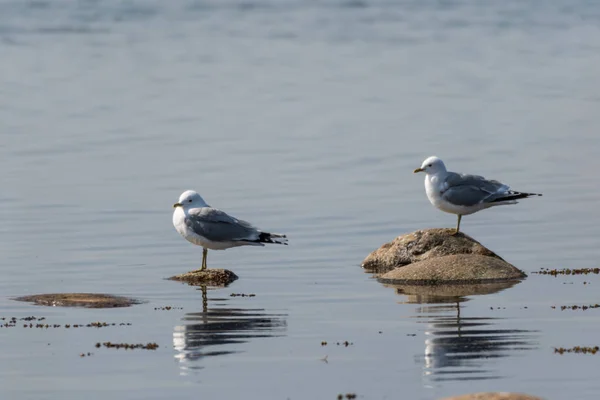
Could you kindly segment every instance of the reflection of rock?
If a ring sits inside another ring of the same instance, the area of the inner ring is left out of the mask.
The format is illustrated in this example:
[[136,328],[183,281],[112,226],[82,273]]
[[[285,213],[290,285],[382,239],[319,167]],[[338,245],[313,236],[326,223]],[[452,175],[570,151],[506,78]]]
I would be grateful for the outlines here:
[[433,285],[386,284],[383,286],[394,288],[397,294],[409,296],[407,303],[415,303],[420,304],[425,303],[429,304],[448,303],[455,303],[458,301],[463,301],[465,296],[491,294],[511,287],[518,283],[517,281],[509,281],[507,282],[499,282],[472,284],[455,284]]
[[201,286],[205,285],[214,286],[226,286],[239,278],[232,271],[224,269],[208,269],[204,270],[197,270],[174,276],[169,278],[171,280],[182,281],[194,286]]
[[44,294],[24,296],[14,299],[18,301],[32,302],[38,305],[52,306],[73,307],[98,308],[105,308],[128,307],[135,304],[139,304],[140,301],[130,298],[105,294],[87,293],[56,293],[52,294]]
[[386,282],[404,282],[416,284],[433,284],[467,282],[471,283],[478,282],[506,280],[515,280],[525,278],[525,274],[473,239],[463,233],[454,234],[454,229],[427,229],[400,236],[393,241],[384,245],[373,252],[363,261],[362,265],[367,271],[381,274],[379,279]]
[[466,316],[461,304],[469,300],[468,296],[496,293],[517,284],[517,281],[480,284],[442,285],[436,286],[387,284],[384,286],[396,289],[396,293],[409,297],[401,303],[423,304],[416,309],[416,318],[419,324],[425,325],[424,355],[418,356],[417,361],[423,363],[423,379],[438,381],[495,379],[499,377],[489,368],[494,364],[489,361],[495,358],[510,356],[511,352],[518,353],[534,348],[536,344],[533,339],[531,331],[510,327],[501,327],[505,320],[489,317],[476,317]]
[[527,277],[524,273],[501,259],[486,256],[471,254],[459,254],[433,258],[413,263],[390,271],[380,276],[378,280],[385,283],[402,283],[423,284],[474,283],[517,280]]
[[254,338],[274,337],[283,335],[286,328],[286,315],[276,314],[268,314],[262,309],[226,308],[220,307],[208,308],[208,299],[206,293],[207,287],[202,285],[203,297],[203,307],[201,312],[187,313],[183,318],[184,325],[175,326],[173,334],[173,341],[174,347],[177,352],[176,358],[182,363],[181,367],[183,370],[200,368],[196,363],[206,357],[224,355],[239,351],[239,346],[234,345],[247,342]]
[[518,393],[498,392],[488,392],[484,393],[476,393],[450,397],[441,400],[542,400],[542,398],[525,394]]

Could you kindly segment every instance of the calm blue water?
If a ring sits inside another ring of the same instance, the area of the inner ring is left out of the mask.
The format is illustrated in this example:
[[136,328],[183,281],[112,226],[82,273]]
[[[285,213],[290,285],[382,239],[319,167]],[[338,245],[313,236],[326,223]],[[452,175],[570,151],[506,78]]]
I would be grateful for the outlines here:
[[[596,399],[600,390],[599,355],[553,355],[553,347],[598,346],[600,311],[558,311],[550,306],[597,303],[598,276],[552,277],[530,274],[540,269],[598,267],[599,199],[600,5],[595,2],[510,1],[489,3],[474,1],[144,1],[0,1],[0,317],[44,316],[49,323],[130,322],[132,326],[76,329],[0,328],[0,399],[151,399],[178,398],[334,399],[340,393],[356,393],[361,399],[431,399],[477,391],[521,391],[554,399]],[[454,226],[455,217],[435,210],[425,198],[422,177],[411,174],[426,156],[439,155],[451,170],[481,174],[510,183],[514,189],[544,193],[544,197],[464,217],[462,229],[531,275],[525,282],[493,293],[452,299],[408,294],[380,284],[358,266],[369,252],[400,234],[422,228]],[[209,266],[234,270],[241,278],[226,289],[202,291],[163,278],[200,267],[201,250],[182,240],[171,225],[171,206],[185,189],[196,189],[211,204],[264,229],[288,233],[291,245],[209,252]],[[147,302],[128,309],[90,310],[39,307],[10,300],[14,296],[37,293],[90,291],[134,296]],[[95,349],[98,341],[159,343],[157,351]],[[230,293],[255,293],[256,297],[230,297]],[[181,307],[168,311],[154,310],[163,306]]]

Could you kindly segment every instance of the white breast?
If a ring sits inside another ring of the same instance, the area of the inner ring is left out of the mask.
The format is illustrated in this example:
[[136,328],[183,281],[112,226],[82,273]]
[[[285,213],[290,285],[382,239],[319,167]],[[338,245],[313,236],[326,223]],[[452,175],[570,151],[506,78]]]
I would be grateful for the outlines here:
[[448,213],[457,214],[463,214],[465,210],[461,206],[456,206],[444,200],[442,196],[443,191],[447,189],[442,177],[435,175],[431,176],[427,175],[425,179],[425,183],[426,193],[429,200],[431,204],[440,210]]
[[439,186],[440,179],[436,176],[426,175],[425,180],[425,187],[427,196],[429,200],[434,206],[439,207],[438,205],[441,201],[441,189]]
[[178,233],[182,235],[183,237],[187,239],[187,226],[185,223],[185,214],[182,208],[181,207],[177,207],[174,211],[172,221],[174,226]]

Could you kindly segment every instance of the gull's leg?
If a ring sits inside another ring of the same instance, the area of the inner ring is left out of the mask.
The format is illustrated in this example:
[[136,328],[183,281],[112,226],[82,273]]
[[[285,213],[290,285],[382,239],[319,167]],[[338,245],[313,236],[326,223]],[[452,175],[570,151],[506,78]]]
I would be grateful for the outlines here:
[[462,215],[459,214],[458,217],[457,225],[456,230],[454,234],[455,235],[459,233],[460,224],[462,216]]
[[207,256],[208,250],[205,248],[203,248],[203,255],[202,262],[201,271],[203,271],[207,269]]

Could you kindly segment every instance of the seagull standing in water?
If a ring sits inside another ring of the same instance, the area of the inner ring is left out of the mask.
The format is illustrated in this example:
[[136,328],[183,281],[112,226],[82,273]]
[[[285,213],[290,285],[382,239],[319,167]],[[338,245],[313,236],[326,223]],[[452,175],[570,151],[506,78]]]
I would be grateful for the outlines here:
[[433,156],[426,159],[420,168],[415,169],[414,173],[425,172],[425,187],[427,196],[432,205],[445,212],[456,214],[458,218],[455,234],[459,232],[460,224],[462,216],[472,214],[478,211],[492,207],[502,205],[517,204],[516,200],[534,196],[541,196],[541,194],[512,191],[509,186],[495,180],[488,180],[481,176],[455,173],[447,171],[443,161],[437,157]]
[[247,222],[233,217],[220,210],[210,207],[196,191],[188,190],[181,194],[178,202],[174,204],[173,224],[177,231],[187,240],[192,243],[203,247],[203,256],[201,270],[207,270],[207,257],[208,249],[215,250],[223,250],[228,248],[248,245],[253,246],[264,246],[264,243],[273,243],[287,245],[286,235],[262,232]]

